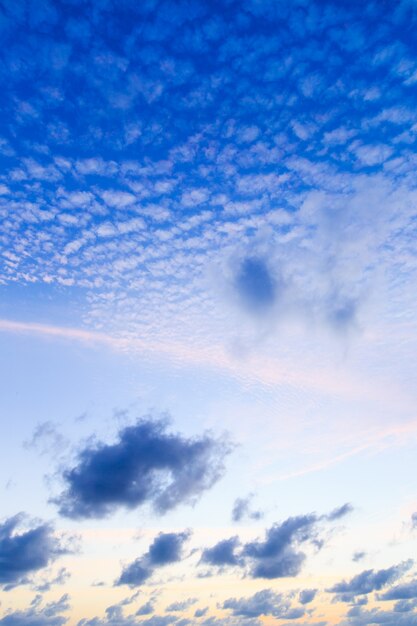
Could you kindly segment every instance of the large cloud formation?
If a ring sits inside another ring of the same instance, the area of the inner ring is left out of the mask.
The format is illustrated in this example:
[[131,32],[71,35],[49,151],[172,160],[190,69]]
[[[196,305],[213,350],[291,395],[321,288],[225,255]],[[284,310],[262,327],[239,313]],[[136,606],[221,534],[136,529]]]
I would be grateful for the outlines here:
[[0,526],[0,585],[4,585],[6,589],[21,584],[28,582],[27,576],[45,567],[56,558],[67,551],[54,535],[52,527],[48,524],[42,524],[20,532],[16,532],[18,527],[24,520],[24,514],[19,514],[5,520]]
[[253,578],[273,579],[287,577],[293,577],[298,575],[306,558],[306,554],[300,547],[308,544],[316,549],[320,549],[324,543],[319,534],[320,524],[337,521],[352,511],[353,507],[349,504],[345,504],[326,515],[318,516],[314,513],[290,517],[282,522],[273,524],[270,528],[265,531],[265,538],[242,544],[237,536],[222,540],[213,546],[203,550],[200,562],[219,568],[230,567],[240,567],[245,568],[248,575]]
[[166,433],[167,420],[153,420],[145,418],[119,431],[117,443],[109,444],[100,443],[86,447],[79,453],[77,465],[62,474],[67,488],[55,501],[59,506],[60,515],[71,518],[103,518],[119,506],[132,509],[149,503],[157,513],[162,514],[182,503],[192,503],[221,477],[224,469],[223,461],[230,448],[228,444],[214,439],[208,435],[192,439],[188,439],[178,434]]
[[128,565],[123,571],[116,584],[119,585],[128,585],[132,587],[140,586],[151,576],[156,568],[172,563],[180,561],[182,557],[184,543],[190,538],[190,531],[185,531],[181,533],[160,533],[153,542],[149,548],[148,552]]

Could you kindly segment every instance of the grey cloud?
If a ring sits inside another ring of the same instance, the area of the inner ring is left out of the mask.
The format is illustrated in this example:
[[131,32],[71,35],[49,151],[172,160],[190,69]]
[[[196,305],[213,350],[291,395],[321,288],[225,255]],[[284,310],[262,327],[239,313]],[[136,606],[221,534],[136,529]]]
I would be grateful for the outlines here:
[[152,601],[149,601],[145,603],[145,604],[138,608],[137,612],[136,610],[136,615],[140,616],[143,615],[148,615],[153,613],[154,611],[154,605]]
[[172,603],[168,606],[167,605],[166,611],[171,612],[169,611],[173,612],[182,611],[187,609],[191,606],[197,602],[197,598],[189,598],[185,600]]
[[128,585],[131,587],[136,587],[146,582],[153,574],[156,568],[176,562],[182,559],[183,546],[190,536],[190,531],[185,531],[181,533],[160,533],[153,542],[146,553],[134,561],[124,568],[116,584],[119,585]]
[[345,504],[337,508],[336,508],[332,511],[326,516],[329,521],[334,521],[342,518],[353,511],[354,510],[353,506],[349,503],[345,503]]
[[18,527],[24,522],[24,514],[19,514],[5,520],[0,526],[0,584],[5,585],[5,589],[28,582],[27,576],[44,568],[57,558],[68,551],[54,535],[52,526],[48,524],[42,524],[19,532]]
[[86,447],[79,453],[77,465],[62,474],[67,488],[54,502],[58,504],[60,515],[72,518],[103,518],[119,507],[132,509],[149,503],[157,513],[162,514],[182,503],[193,503],[223,475],[225,455],[230,451],[230,446],[207,435],[198,438],[188,439],[178,434],[166,433],[167,421],[144,418],[120,431],[116,442],[112,444],[100,443]]
[[377,597],[382,600],[404,600],[413,599],[417,598],[417,579],[415,579],[405,583],[397,585],[382,594]]
[[388,584],[392,583],[403,575],[413,564],[413,560],[409,560],[397,565],[389,568],[378,570],[368,569],[353,577],[350,581],[342,581],[329,589],[329,592],[338,594],[337,599],[345,602],[349,602],[357,595],[368,594],[374,591],[378,591]]
[[212,547],[204,550],[201,557],[201,562],[218,567],[229,566],[236,566],[241,564],[241,561],[236,554],[236,550],[240,544],[238,537],[234,537],[220,541]]
[[238,296],[244,308],[251,312],[260,313],[270,310],[275,303],[278,295],[278,285],[269,268],[267,263],[264,259],[256,257],[246,257],[241,262],[237,270],[234,282],[234,286]]
[[218,567],[235,566],[243,568],[248,576],[255,578],[273,579],[287,577],[294,577],[298,575],[306,558],[306,554],[300,547],[308,544],[319,550],[324,544],[318,533],[323,523],[337,520],[350,509],[347,504],[329,514],[319,516],[313,514],[291,517],[280,523],[275,524],[266,530],[264,539],[260,539],[242,544],[237,536],[219,542],[210,548],[205,548],[199,562]]
[[304,553],[297,548],[302,544],[308,542],[317,542],[316,527],[318,519],[315,514],[289,518],[280,524],[273,525],[266,533],[265,540],[252,542],[245,545],[243,551],[244,556],[250,560],[250,575],[254,578],[266,578],[270,579],[296,576],[300,571],[306,557]]
[[239,522],[244,518],[248,518],[254,520],[258,520],[263,517],[263,513],[258,510],[252,510],[251,506],[252,494],[251,494],[245,498],[237,498],[234,503],[232,511],[232,520],[235,522]]
[[69,607],[69,597],[66,593],[57,601],[41,606],[42,596],[36,596],[30,607],[26,610],[10,611],[3,616],[0,620],[0,626],[62,626],[69,620],[60,613],[67,611]]
[[255,618],[264,615],[271,615],[276,618],[287,619],[297,619],[303,616],[305,612],[303,608],[292,608],[290,600],[286,597],[279,593],[274,593],[272,590],[266,589],[256,593],[252,596],[248,598],[230,598],[223,603],[223,608],[231,610],[234,616],[246,618]]
[[38,451],[40,455],[47,455],[56,456],[68,448],[69,442],[59,431],[57,425],[50,421],[46,421],[37,425],[30,439],[24,442],[23,446],[27,449],[33,449]]
[[316,595],[318,590],[316,589],[305,589],[299,592],[299,602],[304,605],[309,603],[313,601]]

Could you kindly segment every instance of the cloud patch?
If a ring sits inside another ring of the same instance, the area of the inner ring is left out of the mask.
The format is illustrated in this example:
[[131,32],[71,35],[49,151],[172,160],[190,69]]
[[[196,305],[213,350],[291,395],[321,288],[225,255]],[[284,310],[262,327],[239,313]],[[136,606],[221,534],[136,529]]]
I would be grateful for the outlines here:
[[25,518],[22,513],[5,520],[0,526],[0,583],[5,589],[9,589],[20,584],[28,583],[28,576],[46,567],[58,557],[68,552],[54,535],[52,526],[48,524],[43,524],[24,530],[18,530]]
[[247,518],[253,520],[257,520],[262,519],[263,515],[262,511],[257,510],[253,510],[251,506],[251,501],[254,495],[250,494],[247,498],[237,498],[234,503],[232,511],[232,520],[235,522],[240,522],[242,519]]
[[248,598],[230,598],[223,603],[223,608],[231,610],[234,616],[245,618],[255,618],[270,615],[276,618],[285,619],[297,619],[303,616],[306,611],[302,608],[292,608],[289,598],[279,593],[274,593],[272,590],[266,589],[256,593],[252,596]]
[[42,595],[37,595],[29,608],[25,610],[11,611],[7,612],[0,620],[0,626],[61,626],[69,620],[61,614],[69,609],[69,597],[66,593],[57,601],[41,606],[42,600]]
[[259,257],[249,257],[243,259],[238,268],[235,276],[234,285],[236,292],[243,307],[252,313],[263,313],[269,311],[274,305],[276,301],[278,293],[278,285],[270,270],[266,261]]
[[411,559],[404,562],[386,569],[374,570],[372,569],[366,570],[355,576],[349,581],[342,580],[327,591],[338,594],[337,599],[344,602],[350,602],[358,595],[368,594],[381,589],[399,578],[414,564]]
[[188,530],[181,533],[160,533],[153,542],[146,553],[134,561],[123,569],[122,573],[116,583],[116,585],[128,585],[131,587],[136,587],[141,585],[147,581],[153,574],[156,568],[180,561],[183,555],[183,548],[185,543],[189,538],[191,534]]
[[119,507],[131,509],[148,504],[160,515],[184,503],[193,503],[223,475],[225,455],[230,451],[230,446],[207,435],[191,439],[175,434],[167,433],[167,420],[153,420],[145,418],[119,431],[116,443],[111,444],[99,443],[85,447],[78,455],[77,464],[63,473],[66,488],[60,496],[54,500],[62,516],[77,519],[106,517]]

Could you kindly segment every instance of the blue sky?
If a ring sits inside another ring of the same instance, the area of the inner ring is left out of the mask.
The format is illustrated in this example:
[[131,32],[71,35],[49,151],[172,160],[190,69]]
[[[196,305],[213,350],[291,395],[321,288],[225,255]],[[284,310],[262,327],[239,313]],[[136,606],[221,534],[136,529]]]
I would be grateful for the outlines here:
[[159,0],[5,0],[0,3],[1,54],[0,187],[0,378],[2,382],[0,438],[2,513],[0,520],[0,626],[330,626],[417,625],[417,482],[416,353],[417,95],[416,0],[345,2],[330,0],[165,1]]

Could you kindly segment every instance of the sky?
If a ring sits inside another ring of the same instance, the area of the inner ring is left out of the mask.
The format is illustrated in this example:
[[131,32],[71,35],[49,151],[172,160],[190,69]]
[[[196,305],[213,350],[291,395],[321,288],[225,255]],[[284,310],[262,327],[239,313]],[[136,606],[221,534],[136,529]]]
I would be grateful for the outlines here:
[[417,0],[207,0],[0,0],[0,257],[0,493],[0,626],[417,626],[417,302],[417,148]]

